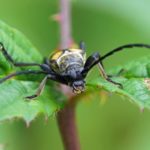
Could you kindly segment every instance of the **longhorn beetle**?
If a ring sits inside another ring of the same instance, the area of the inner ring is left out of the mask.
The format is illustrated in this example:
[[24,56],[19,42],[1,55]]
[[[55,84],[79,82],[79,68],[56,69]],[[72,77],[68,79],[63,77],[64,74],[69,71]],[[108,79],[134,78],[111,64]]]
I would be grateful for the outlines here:
[[20,71],[13,73],[12,73],[5,77],[0,79],[0,83],[1,83],[15,76],[27,74],[26,75],[34,74],[36,75],[41,74],[45,74],[45,77],[40,84],[35,94],[30,96],[28,96],[25,98],[32,99],[39,96],[44,88],[45,84],[48,79],[56,81],[60,83],[65,84],[71,87],[73,91],[73,92],[78,94],[84,91],[85,89],[85,79],[89,71],[96,65],[98,65],[101,74],[107,81],[120,87],[122,87],[123,86],[119,83],[115,82],[106,74],[103,66],[102,61],[103,60],[114,53],[122,50],[125,48],[141,47],[150,48],[150,45],[144,44],[129,44],[121,46],[112,50],[101,57],[99,53],[95,52],[90,56],[86,59],[86,53],[85,46],[84,42],[80,42],[79,47],[79,49],[69,49],[71,48],[56,51],[48,58],[50,59],[46,59],[43,64],[35,63],[15,62],[11,56],[10,56],[2,43],[0,43],[0,50],[6,59],[16,67],[37,66],[39,67],[39,70],[28,70]]

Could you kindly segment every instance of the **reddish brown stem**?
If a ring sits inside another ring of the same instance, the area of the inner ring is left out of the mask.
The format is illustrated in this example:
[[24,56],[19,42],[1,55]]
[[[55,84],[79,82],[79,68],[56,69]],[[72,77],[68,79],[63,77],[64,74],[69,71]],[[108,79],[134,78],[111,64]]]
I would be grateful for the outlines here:
[[69,105],[64,108],[64,109],[59,112],[57,117],[60,131],[61,133],[62,138],[65,148],[65,150],[80,150],[79,142],[77,134],[76,130],[77,132],[75,121],[76,123],[75,118],[75,105]]
[[60,19],[61,17],[60,22],[60,29],[61,35],[60,33],[61,38],[60,45],[61,45],[61,49],[69,48],[72,40],[71,33],[71,28],[70,13],[71,13],[70,2],[72,0],[60,0]]
[[[75,115],[76,102],[73,98],[75,95],[72,94],[72,90],[67,86],[63,85],[60,85],[61,90],[68,98],[68,103],[66,107],[62,110],[58,112],[57,116],[57,120],[61,135],[63,141],[64,147],[65,150],[80,150],[80,146],[77,134],[76,121],[76,117],[75,119],[76,113]],[[70,0],[60,0],[60,22],[61,40],[60,45],[61,45],[61,49],[69,48],[71,44],[72,40],[71,34],[70,15]]]

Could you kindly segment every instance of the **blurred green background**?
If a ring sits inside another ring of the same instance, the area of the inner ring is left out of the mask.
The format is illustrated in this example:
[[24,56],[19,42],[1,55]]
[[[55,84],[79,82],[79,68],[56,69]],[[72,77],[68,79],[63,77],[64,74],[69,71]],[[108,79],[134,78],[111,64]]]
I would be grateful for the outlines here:
[[[150,0],[128,0],[124,1],[116,0],[72,0],[72,33],[76,42],[83,40],[86,42],[87,48],[87,53],[90,54],[94,51],[98,51],[102,54],[114,48],[123,44],[139,42],[142,43],[150,43]],[[129,100],[120,98],[118,95],[111,95],[104,105],[101,104],[101,100],[94,97],[92,97],[80,102],[77,109],[77,121],[80,137],[82,150],[150,150],[150,113],[148,109],[141,113],[139,108],[134,104],[129,102]],[[54,49],[59,46],[59,26],[56,22],[52,20],[52,16],[59,11],[59,0],[27,0],[23,1],[17,0],[0,0],[0,19],[23,32],[41,52],[43,56],[47,56]],[[63,150],[63,146],[61,140],[58,130],[55,116],[53,116],[46,122],[42,116],[33,121],[28,129],[23,121],[15,120],[7,121],[0,124],[0,149],[15,150]],[[119,64],[125,64],[129,61],[145,55],[149,54],[148,50],[142,49],[134,50],[132,49],[116,54],[104,62],[105,68],[109,70]],[[93,70],[88,79],[92,79],[96,70]]]

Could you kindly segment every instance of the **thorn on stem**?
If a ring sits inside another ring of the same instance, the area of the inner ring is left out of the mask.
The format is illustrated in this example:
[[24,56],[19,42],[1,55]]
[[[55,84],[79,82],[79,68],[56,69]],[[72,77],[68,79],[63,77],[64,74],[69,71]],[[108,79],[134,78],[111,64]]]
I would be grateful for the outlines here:
[[46,115],[45,118],[45,122],[47,125],[48,121],[48,115]]
[[30,126],[30,121],[27,121],[26,123],[26,127],[29,128]]
[[56,14],[55,14],[51,16],[51,19],[59,23],[60,23],[61,19],[61,17],[60,13]]
[[141,107],[140,110],[141,113],[145,112],[144,111],[144,107]]
[[103,90],[101,90],[99,94],[100,94],[100,98],[101,98],[100,104],[104,105],[107,101],[108,99],[108,92],[107,92]]

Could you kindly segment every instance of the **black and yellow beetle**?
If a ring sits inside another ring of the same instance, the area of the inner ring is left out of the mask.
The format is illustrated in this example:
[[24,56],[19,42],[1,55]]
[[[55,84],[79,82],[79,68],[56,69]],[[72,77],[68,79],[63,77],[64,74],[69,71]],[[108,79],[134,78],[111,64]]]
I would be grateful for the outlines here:
[[150,45],[144,44],[129,44],[121,46],[112,50],[101,57],[97,52],[94,53],[86,59],[86,55],[85,44],[82,42],[80,42],[79,47],[79,49],[65,49],[54,52],[49,58],[50,59],[45,59],[43,64],[33,63],[15,62],[12,58],[7,52],[7,51],[1,42],[0,45],[0,50],[9,62],[13,64],[13,65],[17,67],[32,66],[39,66],[41,70],[26,70],[13,73],[1,79],[0,78],[0,83],[1,83],[14,76],[25,74],[45,74],[45,78],[42,81],[39,87],[34,95],[25,98],[32,99],[40,95],[46,83],[47,79],[50,79],[69,86],[72,87],[74,93],[80,93],[84,91],[85,89],[85,79],[89,71],[96,65],[98,65],[101,74],[107,81],[117,85],[122,88],[122,85],[111,80],[109,76],[105,73],[105,71],[103,67],[102,60],[116,52],[123,50],[124,48],[141,47],[150,48]]

